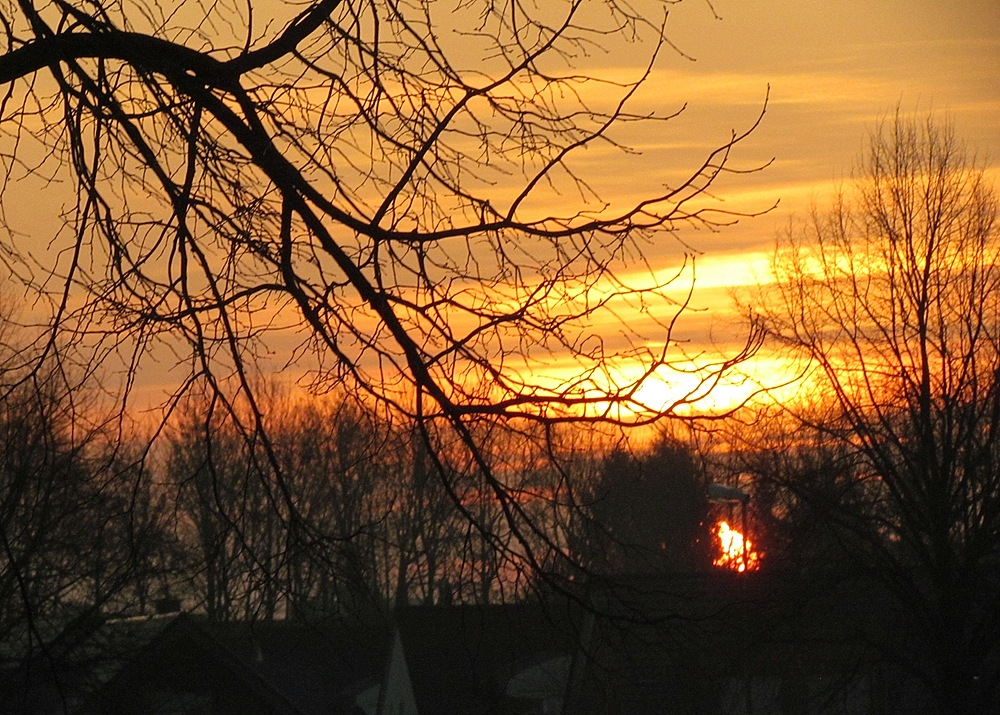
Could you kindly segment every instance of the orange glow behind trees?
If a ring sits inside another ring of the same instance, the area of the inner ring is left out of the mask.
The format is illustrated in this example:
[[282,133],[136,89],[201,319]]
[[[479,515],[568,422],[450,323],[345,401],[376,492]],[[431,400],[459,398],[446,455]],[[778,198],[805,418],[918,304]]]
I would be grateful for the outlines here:
[[716,525],[715,533],[718,540],[719,555],[712,561],[714,566],[739,572],[754,571],[760,568],[760,554],[756,551],[751,540],[730,526],[727,521],[723,520]]

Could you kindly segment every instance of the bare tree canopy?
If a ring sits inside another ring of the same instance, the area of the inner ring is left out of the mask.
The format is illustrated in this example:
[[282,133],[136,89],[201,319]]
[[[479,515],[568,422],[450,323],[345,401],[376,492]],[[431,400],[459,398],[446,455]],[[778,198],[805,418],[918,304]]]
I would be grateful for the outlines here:
[[[602,199],[583,157],[628,162],[627,129],[640,125],[660,130],[674,115],[631,109],[662,51],[673,51],[665,28],[670,2],[432,3],[426,0],[325,0],[309,3],[25,2],[0,8],[6,48],[0,58],[4,255],[10,274],[33,299],[40,361],[64,343],[79,347],[85,374],[110,358],[125,362],[124,405],[137,372],[167,348],[188,371],[172,405],[195,383],[205,383],[211,397],[198,408],[207,434],[223,412],[271,469],[260,469],[261,500],[276,512],[290,539],[321,539],[282,473],[279,455],[265,433],[255,380],[277,363],[308,373],[314,392],[342,391],[411,422],[455,506],[492,546],[535,568],[563,548],[516,496],[522,467],[489,447],[496,421],[541,422],[507,433],[540,444],[552,436],[543,425],[579,418],[613,423],[655,420],[704,395],[721,373],[755,349],[756,333],[737,354],[704,363],[699,386],[679,390],[671,405],[643,405],[638,388],[677,361],[692,370],[671,332],[691,295],[645,261],[644,252],[683,227],[715,229],[741,217],[721,208],[709,189],[728,169],[729,154],[757,124],[732,132],[688,169],[651,178],[638,200]],[[646,63],[634,76],[589,70],[594,53],[644,52]],[[31,211],[47,243],[22,235],[24,191],[34,191]],[[469,506],[469,490],[486,495],[506,534]],[[658,334],[644,334],[626,316],[637,310]],[[638,377],[619,380],[622,364],[638,366]],[[475,488],[457,485],[462,479],[482,480]]]
[[[913,631],[907,654],[894,654],[924,676],[942,712],[984,712],[1000,693],[996,646],[1000,639],[1000,593],[997,570],[1000,560],[1000,253],[997,193],[948,123],[907,118],[898,112],[877,126],[849,191],[839,196],[832,209],[796,226],[775,259],[775,283],[762,293],[763,319],[772,337],[810,364],[802,400],[782,406],[797,430],[781,450],[799,465],[782,474],[778,459],[769,462],[770,478],[780,473],[789,494],[827,528],[827,556],[839,552],[889,585]],[[806,398],[809,384],[816,388],[815,399]]]
[[[735,134],[681,181],[626,207],[609,206],[592,193],[575,155],[616,146],[616,126],[667,118],[630,113],[627,105],[649,72],[624,83],[580,74],[572,64],[595,48],[652,39],[650,63],[666,41],[662,24],[620,3],[502,4],[358,3],[329,0],[312,4],[292,17],[293,6],[215,5],[172,10],[147,3],[86,5],[21,3],[3,16],[9,50],[0,60],[0,81],[8,88],[2,123],[6,137],[6,194],[25,171],[64,179],[70,166],[74,190],[55,244],[61,260],[27,274],[18,245],[8,248],[17,274],[54,298],[57,324],[71,330],[107,330],[148,340],[165,330],[184,339],[196,359],[192,373],[221,374],[220,364],[239,373],[272,332],[299,327],[296,360],[308,354],[318,387],[344,383],[406,410],[458,419],[467,414],[565,414],[567,405],[630,403],[636,384],[615,385],[606,374],[610,360],[633,360],[650,372],[668,359],[618,321],[627,339],[606,343],[589,331],[621,298],[663,310],[661,346],[679,307],[657,280],[640,285],[623,267],[641,261],[643,241],[686,222],[705,226],[733,219],[697,201],[724,169]],[[542,379],[537,368],[557,355],[574,363],[572,378]]]

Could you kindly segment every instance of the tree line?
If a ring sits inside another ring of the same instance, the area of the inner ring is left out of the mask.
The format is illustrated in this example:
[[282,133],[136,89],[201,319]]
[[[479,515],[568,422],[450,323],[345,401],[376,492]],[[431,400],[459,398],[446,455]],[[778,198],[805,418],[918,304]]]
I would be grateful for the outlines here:
[[[214,620],[380,618],[394,605],[513,602],[593,574],[695,566],[694,552],[707,546],[705,487],[690,451],[668,436],[634,456],[606,439],[566,430],[560,438],[523,431],[494,432],[488,439],[495,474],[502,474],[526,523],[546,525],[526,555],[486,482],[473,473],[442,474],[412,424],[387,419],[342,394],[306,400],[270,385],[263,430],[255,434],[214,406],[208,393],[194,393],[182,402],[152,448],[138,436],[123,439],[112,422],[85,428],[80,385],[71,401],[54,376],[46,384],[30,378],[3,398],[2,463],[4,633],[10,638],[41,623],[60,623],[87,611],[122,616],[154,612],[157,602],[173,600]],[[545,558],[542,575],[529,559]]]

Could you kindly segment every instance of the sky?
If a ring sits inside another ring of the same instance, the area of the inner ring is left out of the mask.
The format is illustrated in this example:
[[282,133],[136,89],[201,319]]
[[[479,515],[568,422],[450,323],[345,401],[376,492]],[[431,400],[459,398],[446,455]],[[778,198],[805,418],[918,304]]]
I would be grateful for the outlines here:
[[679,47],[696,58],[694,62],[676,58],[666,63],[664,79],[679,96],[685,92],[692,109],[738,128],[758,111],[769,86],[771,96],[763,123],[747,145],[748,160],[775,158],[767,171],[737,180],[726,194],[729,201],[745,206],[779,200],[778,210],[702,243],[707,255],[720,256],[771,249],[777,229],[787,224],[789,214],[806,210],[812,202],[822,206],[840,182],[849,179],[854,164],[875,122],[898,105],[905,112],[932,112],[953,120],[959,135],[988,159],[995,177],[1000,166],[1000,4],[992,0],[842,0],[832,3],[809,0],[714,0],[711,7],[705,2],[685,2],[671,11],[670,32]]
[[[605,164],[603,156],[591,156],[585,169],[598,172],[595,183],[607,191],[612,202],[643,196],[663,183],[680,179],[710,149],[753,124],[767,101],[763,122],[733,156],[733,166],[747,168],[771,161],[764,171],[725,179],[716,189],[726,208],[753,213],[777,205],[771,212],[716,233],[683,229],[677,236],[698,252],[693,311],[682,325],[694,351],[700,342],[736,340],[742,329],[735,318],[731,290],[766,277],[767,259],[789,217],[825,204],[841,182],[849,179],[855,161],[876,121],[899,106],[903,111],[934,112],[953,121],[960,136],[988,162],[995,184],[1000,178],[1000,2],[994,0],[738,0],[684,0],[669,7],[668,34],[678,51],[665,50],[632,109],[670,113],[686,106],[680,117],[654,132],[620,136],[640,153]],[[634,78],[650,48],[641,46],[633,52],[595,52],[587,61],[589,71]],[[669,275],[684,260],[682,244],[668,240],[649,246],[649,262]],[[160,396],[173,387],[165,359],[160,367],[153,366],[145,383]],[[39,231],[37,212],[28,212],[34,232]]]
[[[686,324],[695,343],[711,332],[712,340],[724,343],[740,334],[734,315],[732,289],[767,277],[768,257],[791,218],[828,204],[832,194],[849,180],[866,138],[879,119],[899,107],[903,113],[930,113],[953,122],[958,134],[986,165],[995,186],[1000,183],[1000,2],[992,0],[842,0],[835,3],[813,0],[688,0],[672,8],[667,32],[680,50],[695,59],[665,54],[651,80],[650,102],[666,109],[687,101],[687,108],[676,126],[672,145],[710,143],[749,125],[760,111],[765,97],[769,97],[763,122],[735,156],[736,167],[774,160],[766,170],[727,181],[717,191],[729,207],[750,211],[765,209],[777,202],[775,210],[719,232],[681,232],[680,236],[700,252],[693,305],[701,309]],[[646,166],[691,160],[661,139],[640,141]],[[680,249],[675,246],[656,259],[675,266]]]

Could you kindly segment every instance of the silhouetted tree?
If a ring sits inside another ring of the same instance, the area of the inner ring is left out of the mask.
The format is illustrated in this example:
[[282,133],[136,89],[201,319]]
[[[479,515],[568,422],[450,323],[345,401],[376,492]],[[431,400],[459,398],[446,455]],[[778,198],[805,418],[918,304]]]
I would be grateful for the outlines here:
[[[165,5],[144,1],[16,4],[0,9],[6,51],[0,55],[0,131],[4,132],[3,217],[15,215],[20,190],[40,179],[31,210],[50,205],[57,227],[41,252],[12,239],[5,247],[15,274],[49,311],[49,333],[73,335],[104,357],[125,355],[126,389],[146,358],[170,349],[189,370],[180,392],[197,383],[216,393],[199,429],[210,442],[218,420],[234,422],[234,435],[249,442],[232,465],[197,456],[188,486],[197,503],[219,513],[199,519],[201,545],[217,579],[239,551],[269,573],[278,554],[308,547],[315,535],[266,431],[254,380],[297,329],[286,363],[311,374],[314,391],[344,390],[409,418],[455,507],[494,550],[495,561],[535,570],[561,546],[494,470],[482,441],[500,421],[553,422],[586,416],[595,422],[652,421],[703,394],[698,387],[668,406],[642,404],[640,385],[672,367],[671,332],[684,308],[654,266],[639,275],[650,242],[687,226],[715,228],[738,220],[710,195],[733,150],[754,127],[722,137],[692,166],[651,178],[637,200],[602,200],[582,158],[589,149],[628,159],[618,128],[643,123],[662,131],[673,114],[630,108],[664,48],[667,9],[662,3],[594,2],[455,4],[379,0]],[[590,51],[625,49],[645,41],[649,63],[630,79],[609,79],[588,68]],[[704,387],[755,347],[753,335],[744,350],[706,367]],[[654,337],[618,317],[636,308],[656,324]],[[609,364],[640,364],[641,378],[615,382]],[[573,375],[534,370],[555,357],[574,365]],[[467,509],[461,500],[473,483],[489,510]],[[272,509],[275,517],[249,529],[250,506]],[[267,477],[247,477],[243,467],[265,460]],[[617,327],[601,340],[591,329],[609,319]]]
[[[378,545],[385,539],[382,523],[387,517],[386,489],[399,476],[389,468],[398,448],[387,428],[375,425],[370,416],[343,399],[292,403],[273,394],[263,406],[267,411],[268,449],[239,434],[239,425],[221,416],[210,420],[211,429],[204,429],[205,412],[213,410],[211,397],[188,401],[169,438],[165,470],[174,490],[189,551],[188,573],[196,601],[212,619],[247,618],[271,619],[284,614],[326,616],[370,611],[385,602]],[[292,507],[285,512],[277,506],[280,483]]]
[[812,425],[827,425],[829,415],[820,407],[815,409],[803,403],[795,409],[799,417],[809,414],[808,425],[783,414],[784,406],[773,408],[755,407],[755,418],[747,424],[731,421],[710,440],[710,468],[723,483],[727,476],[739,475],[742,487],[750,492],[749,510],[754,544],[765,553],[767,566],[786,573],[792,570],[823,571],[851,568],[846,544],[855,538],[853,532],[840,523],[831,507],[855,514],[859,521],[877,522],[880,504],[856,450],[848,443],[829,439],[824,429]]
[[395,604],[404,605],[413,600],[428,605],[437,602],[443,592],[447,600],[456,584],[450,583],[449,563],[458,558],[457,548],[462,534],[461,515],[457,512],[441,477],[434,472],[438,468],[428,456],[424,442],[414,430],[408,430],[399,443],[401,456],[409,457],[401,466],[400,480],[385,486],[392,490],[388,545],[389,563],[395,561],[392,575],[395,581],[393,597]]
[[666,570],[692,571],[710,565],[711,539],[708,505],[703,478],[690,448],[664,434],[644,453],[634,455],[618,447],[604,458],[599,477],[580,497],[588,513],[576,537],[581,559],[588,568],[604,574],[659,572]]
[[388,424],[379,424],[374,415],[347,398],[333,396],[324,400],[290,401],[270,422],[269,433],[274,436],[280,470],[290,484],[295,512],[303,520],[304,538],[288,540],[287,583],[294,607],[304,605],[328,616],[341,612],[355,615],[376,612],[390,602],[391,594],[380,545],[384,543],[393,492],[405,493],[399,451],[406,448]]
[[4,658],[17,658],[53,638],[69,620],[89,614],[125,612],[143,605],[156,596],[164,574],[176,566],[174,545],[153,490],[149,472],[121,434],[93,418],[100,413],[92,402],[93,388],[69,379],[73,372],[54,358],[47,369],[23,370],[27,347],[20,352],[5,355],[0,371],[0,609],[0,639],[5,643]]
[[843,550],[855,566],[865,568],[892,593],[920,647],[892,654],[924,676],[941,712],[983,713],[1000,699],[1000,571],[1000,246],[997,221],[997,196],[979,164],[969,156],[950,125],[906,118],[897,111],[873,132],[850,193],[840,195],[829,213],[817,213],[790,234],[791,243],[776,254],[774,284],[763,292],[763,322],[773,338],[808,364],[803,391],[813,386],[827,405],[821,411],[792,400],[783,407],[807,434],[820,435],[821,450],[812,453],[813,470],[804,462],[788,474],[788,486],[820,519],[837,524]]

